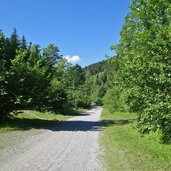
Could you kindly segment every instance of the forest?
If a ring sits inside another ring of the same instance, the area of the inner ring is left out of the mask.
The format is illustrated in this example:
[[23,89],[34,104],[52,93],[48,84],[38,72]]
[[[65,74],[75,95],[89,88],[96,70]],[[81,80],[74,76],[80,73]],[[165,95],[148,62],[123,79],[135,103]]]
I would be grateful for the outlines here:
[[169,0],[152,1],[146,0],[133,0],[130,6],[130,13],[126,16],[124,24],[120,33],[120,42],[116,45],[111,45],[111,50],[115,51],[117,55],[97,63],[83,68],[77,64],[73,65],[69,63],[64,59],[56,45],[52,44],[45,48],[42,48],[36,44],[27,42],[23,35],[20,39],[15,28],[10,37],[6,37],[2,31],[0,31],[0,118],[7,117],[12,112],[21,109],[32,109],[42,111],[52,111],[56,112],[66,108],[69,109],[83,107],[88,107],[92,104],[103,105],[108,108],[113,112],[118,111],[127,111],[135,113],[137,117],[135,123],[140,132],[145,134],[152,132],[157,132],[160,136],[161,143],[169,143],[171,140],[171,47],[171,9]]

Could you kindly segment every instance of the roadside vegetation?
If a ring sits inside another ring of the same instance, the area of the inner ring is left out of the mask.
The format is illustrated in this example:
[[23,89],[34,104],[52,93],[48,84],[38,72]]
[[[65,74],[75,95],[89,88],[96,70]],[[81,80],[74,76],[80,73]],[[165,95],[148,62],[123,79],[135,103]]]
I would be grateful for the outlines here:
[[106,92],[103,98],[103,101],[105,108],[102,115],[102,126],[106,123],[111,123],[109,126],[102,129],[101,143],[104,148],[104,158],[107,170],[111,171],[116,170],[138,170],[142,171],[171,170],[171,104],[171,58],[170,60],[171,50],[170,46],[171,42],[170,25],[171,19],[170,14],[171,10],[170,1],[166,0],[132,0],[130,7],[130,11],[126,18],[120,34],[121,38],[119,44],[111,46],[111,49],[115,50],[117,56],[111,59],[111,61],[115,67],[112,68],[112,75],[110,81],[111,83]]
[[[143,135],[145,134],[140,134],[134,124],[136,117],[135,113],[115,112],[114,113],[105,108],[103,111],[101,118],[103,127],[102,130],[101,137],[100,141],[104,152],[102,156],[104,160],[105,166],[108,171],[112,171],[114,170],[121,171],[125,170],[130,171],[136,170],[139,171],[154,171],[158,170],[162,171],[167,170],[171,170],[171,145],[160,144],[157,133],[150,134]],[[107,127],[104,126],[109,123]]]
[[170,46],[171,42],[170,26],[171,20],[170,13],[171,11],[170,0],[132,0],[130,7],[130,11],[126,18],[120,34],[121,38],[119,44],[111,47],[117,53],[117,57],[113,58],[113,62],[118,67],[113,68],[112,85],[107,91],[104,98],[105,105],[112,111],[119,111],[132,112],[136,113],[136,125],[141,133],[153,133],[160,134],[160,139],[161,143],[171,143],[171,68],[171,50]]
[[0,98],[0,118],[5,118],[12,112],[16,110],[30,109],[45,112],[51,111],[57,113],[62,112],[65,110],[71,110],[74,108],[87,107],[90,105],[90,101],[85,89],[84,84],[85,77],[82,68],[78,65],[72,65],[65,59],[59,54],[59,50],[57,46],[53,44],[49,44],[47,48],[41,48],[39,45],[31,43],[27,43],[25,37],[20,38],[17,33],[15,28],[10,37],[6,37],[2,31],[0,31]]

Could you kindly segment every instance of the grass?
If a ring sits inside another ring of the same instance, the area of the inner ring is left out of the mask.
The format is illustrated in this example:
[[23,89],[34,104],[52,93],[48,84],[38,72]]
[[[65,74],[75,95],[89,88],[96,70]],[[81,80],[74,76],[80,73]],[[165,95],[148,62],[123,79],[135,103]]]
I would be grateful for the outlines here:
[[52,125],[55,124],[59,121],[68,119],[81,113],[85,111],[86,110],[80,109],[79,110],[70,112],[63,114],[58,114],[50,112],[46,113],[35,111],[29,110],[25,110],[16,114],[11,114],[9,118],[1,120],[0,121],[0,132],[18,130],[28,130],[33,128],[38,129],[42,129],[40,128],[47,129]]
[[[120,171],[126,170],[127,171],[134,171],[132,170],[141,171],[171,171],[171,145],[161,144],[157,140],[156,135],[142,135],[138,132],[136,128],[133,127],[133,121],[135,118],[135,114],[129,113],[125,113],[117,112],[112,114],[106,109],[104,109],[101,119],[102,121],[102,126],[101,143],[104,149],[103,157],[105,162],[107,171],[111,171],[115,170]],[[105,122],[110,122],[111,124],[105,127]]]

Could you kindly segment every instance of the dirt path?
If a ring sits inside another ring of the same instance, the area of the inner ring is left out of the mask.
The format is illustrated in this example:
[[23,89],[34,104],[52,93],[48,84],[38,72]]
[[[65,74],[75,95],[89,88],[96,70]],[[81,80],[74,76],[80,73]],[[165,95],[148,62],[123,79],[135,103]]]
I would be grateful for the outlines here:
[[98,143],[99,135],[99,122],[100,116],[102,109],[101,107],[95,107],[88,111],[81,116],[75,117],[66,121],[63,121],[55,127],[51,129],[42,131],[44,132],[34,134],[34,136],[27,137],[26,141],[21,141],[18,147],[12,146],[7,150],[0,149],[0,171],[47,171],[91,171],[95,170],[97,171],[102,170],[101,164],[97,158],[99,151],[99,141]]

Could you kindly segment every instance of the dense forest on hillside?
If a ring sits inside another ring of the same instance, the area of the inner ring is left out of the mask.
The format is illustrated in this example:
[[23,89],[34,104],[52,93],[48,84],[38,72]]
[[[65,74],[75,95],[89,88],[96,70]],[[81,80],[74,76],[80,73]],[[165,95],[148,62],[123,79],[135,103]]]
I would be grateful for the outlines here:
[[108,89],[108,88],[112,86],[112,76],[114,64],[111,61],[112,58],[105,60],[88,66],[84,68],[83,68],[85,75],[85,83],[84,83],[87,88],[87,93],[90,98],[91,102],[96,104],[101,105],[103,104],[103,98],[105,95]]
[[101,105],[103,104],[113,112],[118,111],[127,111],[137,113],[136,125],[142,133],[147,133],[154,132],[159,134],[161,141],[167,143],[171,142],[171,47],[171,29],[170,25],[171,21],[171,9],[169,0],[159,0],[155,1],[145,0],[133,0],[130,6],[130,13],[126,16],[125,23],[121,31],[121,39],[118,45],[110,47],[117,52],[117,56],[105,60],[89,66],[82,68],[78,65],[72,65],[60,55],[58,47],[52,44],[45,48],[40,48],[40,46],[32,43],[28,44],[24,36],[20,39],[15,29],[10,37],[6,37],[1,30],[0,35],[0,114],[2,117],[7,116],[12,111],[25,108],[30,108],[42,111],[58,111],[65,108],[71,108],[86,107],[93,103]]

